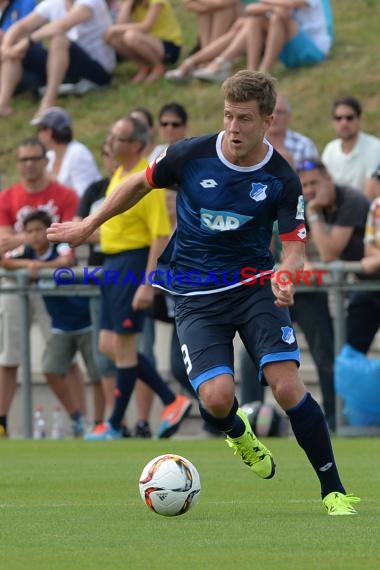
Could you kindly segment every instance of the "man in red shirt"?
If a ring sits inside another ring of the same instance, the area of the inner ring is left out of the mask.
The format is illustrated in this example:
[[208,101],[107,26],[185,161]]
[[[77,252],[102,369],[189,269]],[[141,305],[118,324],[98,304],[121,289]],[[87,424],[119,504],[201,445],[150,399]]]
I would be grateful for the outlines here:
[[[17,164],[20,175],[20,181],[0,192],[0,252],[2,256],[22,245],[25,240],[23,229],[23,220],[30,211],[36,209],[44,210],[56,221],[70,221],[76,212],[78,201],[75,191],[50,179],[46,169],[47,163],[46,150],[43,144],[35,137],[22,142],[17,151]],[[16,388],[17,372],[21,356],[19,305],[18,296],[13,294],[0,294],[0,309],[2,342],[0,348],[0,437],[7,435],[7,417]],[[33,313],[45,337],[49,335],[50,325],[41,298],[37,295],[31,298]],[[73,427],[83,432],[83,419],[78,410],[73,419]],[[4,284],[14,286],[14,280],[4,279]]]

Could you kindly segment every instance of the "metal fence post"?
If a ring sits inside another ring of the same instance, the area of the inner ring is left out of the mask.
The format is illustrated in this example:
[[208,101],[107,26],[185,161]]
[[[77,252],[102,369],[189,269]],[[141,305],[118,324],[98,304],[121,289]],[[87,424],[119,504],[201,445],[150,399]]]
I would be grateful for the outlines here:
[[31,365],[30,350],[30,307],[28,285],[29,287],[29,274],[23,270],[16,271],[17,277],[17,282],[20,288],[19,293],[20,302],[21,344],[21,363],[22,367],[21,384],[23,419],[23,432],[25,438],[32,438],[33,434],[32,397]]

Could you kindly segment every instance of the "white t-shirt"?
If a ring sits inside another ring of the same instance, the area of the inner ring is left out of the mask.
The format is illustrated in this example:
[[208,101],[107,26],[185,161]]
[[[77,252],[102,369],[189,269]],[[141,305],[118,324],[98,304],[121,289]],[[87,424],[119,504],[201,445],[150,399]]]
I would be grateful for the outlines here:
[[[69,143],[65,152],[57,178],[58,182],[75,190],[75,191],[80,198],[90,184],[102,178],[95,161],[94,157],[89,149],[83,144],[75,140]],[[52,172],[55,160],[55,152],[51,150],[47,152],[48,162],[47,171]]]
[[320,51],[326,54],[330,51],[333,39],[329,30],[332,26],[332,23],[328,21],[328,15],[324,7],[324,0],[307,0],[307,6],[294,9],[294,20],[298,23],[300,30],[301,30],[308,34]]
[[[73,27],[67,31],[66,36],[72,41],[82,48],[89,56],[100,64],[104,69],[110,73],[115,66],[116,60],[114,50],[105,42],[104,37],[106,31],[112,23],[111,16],[107,6],[104,0],[75,0],[74,6],[84,5],[92,10],[93,16],[90,20]],[[60,20],[67,15],[68,11],[64,0],[43,0],[34,8],[38,14],[48,22]]]
[[336,184],[351,186],[363,191],[366,179],[370,177],[376,169],[380,159],[380,139],[372,135],[361,132],[359,134],[357,142],[351,152],[347,154],[342,151],[342,143],[341,139],[335,139],[328,143],[322,153],[322,160]]

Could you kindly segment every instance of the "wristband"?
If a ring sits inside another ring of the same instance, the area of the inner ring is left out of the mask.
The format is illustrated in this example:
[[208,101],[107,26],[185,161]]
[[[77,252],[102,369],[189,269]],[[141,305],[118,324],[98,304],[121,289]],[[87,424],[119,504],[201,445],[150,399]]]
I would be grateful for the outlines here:
[[318,213],[314,213],[306,219],[309,224],[311,224],[319,220],[320,218],[319,214]]

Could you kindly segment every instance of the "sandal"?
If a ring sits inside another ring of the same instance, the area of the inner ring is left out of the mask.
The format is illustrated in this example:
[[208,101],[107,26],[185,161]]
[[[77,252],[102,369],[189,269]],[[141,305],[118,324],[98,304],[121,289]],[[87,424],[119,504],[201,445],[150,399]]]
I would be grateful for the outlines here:
[[180,67],[171,70],[165,73],[165,79],[180,84],[184,84],[190,82],[193,77],[193,66],[190,57],[184,61]]
[[166,67],[162,64],[160,64],[153,67],[150,72],[146,77],[145,79],[145,83],[151,83],[155,81],[161,77],[165,75]]
[[143,82],[149,75],[151,71],[151,68],[147,66],[145,67],[140,68],[139,72],[131,79],[132,83],[137,84]]
[[231,73],[232,66],[230,62],[226,60],[221,57],[217,57],[206,67],[199,69],[194,72],[194,77],[203,81],[216,82],[223,81],[229,77]]

